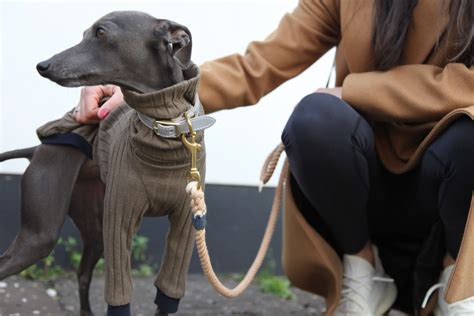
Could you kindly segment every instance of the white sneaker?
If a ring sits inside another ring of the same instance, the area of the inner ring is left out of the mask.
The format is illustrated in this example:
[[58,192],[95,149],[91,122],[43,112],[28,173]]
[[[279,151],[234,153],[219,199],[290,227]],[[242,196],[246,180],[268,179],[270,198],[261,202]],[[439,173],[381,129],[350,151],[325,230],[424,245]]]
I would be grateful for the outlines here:
[[431,287],[426,294],[421,308],[425,308],[427,304],[430,297],[436,290],[441,289],[440,293],[438,295],[438,301],[434,311],[435,316],[468,316],[466,315],[474,316],[474,297],[470,297],[461,301],[450,304],[447,303],[444,298],[445,294],[445,290],[453,269],[455,265],[452,265],[445,268],[441,274],[439,282]]
[[387,312],[395,301],[397,294],[396,287],[393,280],[386,275],[381,264],[377,249],[374,245],[373,249],[375,258],[375,268],[366,260],[354,255],[344,255],[343,260],[344,273],[343,278],[343,287],[339,304],[334,314],[336,316],[380,316]]

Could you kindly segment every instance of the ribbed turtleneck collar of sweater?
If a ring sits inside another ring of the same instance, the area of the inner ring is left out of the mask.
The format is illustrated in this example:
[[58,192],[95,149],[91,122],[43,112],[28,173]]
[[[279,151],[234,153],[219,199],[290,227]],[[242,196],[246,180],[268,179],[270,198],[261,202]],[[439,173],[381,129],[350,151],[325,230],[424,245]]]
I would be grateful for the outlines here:
[[199,68],[194,64],[183,72],[185,80],[169,87],[149,93],[139,93],[124,89],[122,90],[125,102],[131,107],[137,111],[153,118],[167,120],[178,117],[183,113],[190,109],[195,102],[196,95],[199,82]]

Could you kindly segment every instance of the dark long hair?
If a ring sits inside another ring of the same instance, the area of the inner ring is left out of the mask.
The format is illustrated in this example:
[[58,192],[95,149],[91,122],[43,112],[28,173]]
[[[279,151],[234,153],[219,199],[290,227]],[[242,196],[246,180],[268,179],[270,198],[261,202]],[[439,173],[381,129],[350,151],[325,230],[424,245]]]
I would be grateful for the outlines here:
[[[374,51],[374,61],[376,69],[381,70],[386,70],[400,64],[403,50],[407,33],[414,10],[419,0],[375,0],[374,21],[374,29],[372,37],[372,43]],[[448,62],[456,62],[463,63],[470,67],[474,62],[474,0],[443,0],[442,9],[448,11],[449,19],[444,35],[449,40],[448,57]],[[436,50],[440,47],[437,43]],[[433,5],[437,4],[435,0]]]

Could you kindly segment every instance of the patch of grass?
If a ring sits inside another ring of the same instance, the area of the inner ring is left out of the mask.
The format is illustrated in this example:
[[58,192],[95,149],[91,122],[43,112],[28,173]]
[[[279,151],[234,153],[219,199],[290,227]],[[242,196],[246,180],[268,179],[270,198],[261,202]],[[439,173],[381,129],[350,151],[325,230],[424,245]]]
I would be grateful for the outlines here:
[[266,265],[257,275],[255,279],[255,283],[259,286],[262,292],[275,295],[284,299],[293,299],[294,295],[291,290],[291,285],[289,281],[286,277],[282,276],[275,275],[274,272],[276,269],[276,262],[273,260],[269,260]]
[[38,266],[38,264],[35,264],[31,266],[22,271],[19,275],[24,278],[34,280],[38,280],[43,278],[43,269]]
[[148,259],[146,255],[146,250],[147,252],[149,242],[149,238],[145,236],[139,235],[134,235],[132,243],[132,265],[138,267],[133,269],[132,270],[132,275],[136,277],[149,277],[154,274],[154,270],[152,266],[148,264]]
[[68,237],[65,239],[60,238],[58,242],[58,245],[63,246],[66,253],[68,257],[69,262],[74,269],[77,270],[79,266],[82,257],[82,253],[80,252],[77,240],[73,237]]
[[150,265],[146,264],[142,264],[137,268],[139,269],[132,269],[132,275],[138,277],[149,277],[153,275],[154,273],[153,269]]
[[63,274],[63,270],[58,266],[53,265],[54,263],[54,250],[49,255],[38,263],[35,264],[20,272],[20,276],[28,279],[35,280],[42,280],[55,279]]
[[146,262],[147,258],[146,257],[146,251],[148,247],[149,238],[145,236],[137,235],[136,234],[133,238],[132,247],[132,256],[135,261],[140,262]]
[[260,278],[257,282],[259,285],[260,289],[263,293],[267,293],[275,295],[284,299],[293,299],[294,295],[291,290],[291,285],[289,281],[286,277],[273,275],[272,276],[268,276],[264,278]]
[[95,271],[102,273],[104,272],[105,265],[105,261],[104,258],[100,258],[95,267]]
[[[19,275],[25,278],[36,280],[43,280],[54,279],[66,273],[61,267],[54,264],[55,259],[53,250],[50,255],[44,259],[21,272]],[[146,257],[146,253],[148,246],[149,238],[141,235],[136,235],[133,239],[132,250],[133,266],[138,267],[138,268],[132,270],[132,275],[140,277],[148,277],[153,275],[155,269],[148,264],[148,258]],[[82,252],[80,244],[76,238],[72,237],[68,237],[64,239],[60,238],[56,246],[63,247],[68,259],[70,266],[77,270],[80,264],[82,256]],[[104,260],[102,257],[96,265],[95,270],[100,273],[104,271]]]
[[[255,277],[254,282],[259,288],[261,292],[265,293],[275,295],[284,299],[293,299],[294,295],[291,289],[291,285],[289,281],[286,277],[282,276],[275,275],[274,271],[276,270],[276,262],[273,260],[268,260],[266,264]],[[245,274],[239,273],[233,273],[225,275],[229,278],[235,281],[235,282],[239,282],[243,280]]]

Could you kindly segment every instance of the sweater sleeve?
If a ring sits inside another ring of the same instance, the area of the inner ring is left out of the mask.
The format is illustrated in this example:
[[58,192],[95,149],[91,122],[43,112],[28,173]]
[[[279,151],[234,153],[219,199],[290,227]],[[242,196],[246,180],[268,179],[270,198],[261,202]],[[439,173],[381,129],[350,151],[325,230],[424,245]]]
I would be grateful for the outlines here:
[[200,99],[206,111],[209,112],[257,103],[261,97],[268,93],[287,80],[296,76],[306,69],[331,48],[337,44],[340,37],[340,30],[339,23],[340,19],[339,0],[300,0],[298,5],[293,12],[285,15],[280,22],[279,27],[263,41],[256,41],[249,44],[244,55],[234,54],[212,61],[204,63],[201,67],[201,80],[199,90]]
[[347,102],[373,119],[383,121],[396,121],[410,123],[436,121],[454,109],[474,105],[474,66],[469,67],[459,63],[451,63],[443,67],[431,65],[405,65],[396,67],[386,71],[375,71],[363,73],[354,73],[347,76],[343,82],[342,97]]

